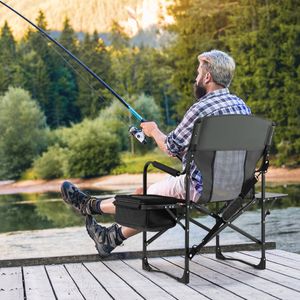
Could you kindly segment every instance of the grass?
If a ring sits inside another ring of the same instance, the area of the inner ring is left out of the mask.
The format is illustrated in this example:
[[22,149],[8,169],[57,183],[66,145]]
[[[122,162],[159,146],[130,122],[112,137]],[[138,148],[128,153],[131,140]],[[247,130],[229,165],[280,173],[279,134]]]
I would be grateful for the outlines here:
[[28,169],[22,173],[20,179],[18,180],[33,180],[40,179],[36,173],[33,168],[30,168]]
[[[145,154],[132,154],[128,152],[121,153],[121,164],[110,172],[111,175],[128,174],[139,174],[143,172],[144,164],[148,161],[157,161],[167,165],[176,169],[180,171],[182,168],[181,162],[178,159],[170,157],[160,151],[157,149],[153,151]],[[33,168],[29,168],[21,174],[20,180],[33,180],[40,179],[36,173]],[[148,172],[161,172],[160,170],[150,167]]]
[[[178,159],[170,157],[163,153],[156,151],[152,151],[154,152],[143,154],[132,154],[127,152],[121,154],[121,165],[112,170],[111,174],[115,175],[127,173],[132,174],[137,174],[143,172],[144,164],[148,161],[158,161],[169,166],[179,170],[182,168],[181,163]],[[159,170],[150,167],[149,172],[160,172]]]

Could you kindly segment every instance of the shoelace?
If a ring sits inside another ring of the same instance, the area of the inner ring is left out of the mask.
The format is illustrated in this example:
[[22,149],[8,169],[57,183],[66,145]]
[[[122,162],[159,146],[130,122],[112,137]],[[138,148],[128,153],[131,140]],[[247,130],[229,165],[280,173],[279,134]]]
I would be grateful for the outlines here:
[[80,191],[76,189],[75,191],[74,189],[74,197],[75,201],[73,201],[77,204],[75,205],[80,208],[87,204],[88,200],[92,197],[88,194],[84,195],[85,194]]

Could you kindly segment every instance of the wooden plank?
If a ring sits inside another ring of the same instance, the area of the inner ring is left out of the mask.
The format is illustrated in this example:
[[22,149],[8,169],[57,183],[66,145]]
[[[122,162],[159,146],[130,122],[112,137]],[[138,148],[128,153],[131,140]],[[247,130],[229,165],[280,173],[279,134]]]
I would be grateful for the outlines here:
[[[222,270],[223,274],[244,282],[249,285],[259,290],[263,291],[281,299],[290,299],[299,298],[300,294],[296,287],[300,290],[300,283],[298,280],[286,277],[268,270],[261,270],[255,269],[250,266],[245,265],[239,262],[231,261],[217,261],[210,258],[205,255],[201,258],[197,258],[194,262],[198,262],[207,267],[218,270]],[[234,253],[233,253],[229,256],[241,258]],[[248,276],[251,274],[252,276]]]
[[[12,267],[27,266],[40,265],[63,264],[75,263],[90,262],[95,262],[99,261],[99,254],[83,254],[81,255],[57,256],[52,257],[48,256],[42,257],[25,258],[7,259],[0,259],[0,267]],[[106,258],[102,258],[101,260],[112,260],[135,259],[144,257],[142,251],[136,251],[134,244],[132,248],[134,250],[119,252],[121,248],[114,252]],[[175,256],[179,256],[184,255],[186,249],[182,248],[175,248],[169,249],[148,250],[148,257],[156,257]],[[223,245],[222,248],[224,252],[244,251],[255,251],[259,249],[259,245],[252,243],[242,243],[244,244],[239,244]],[[201,249],[201,253],[215,253],[215,246],[207,246]],[[266,249],[275,249],[276,245],[274,242],[266,242]]]
[[173,299],[175,298],[165,291],[157,284],[153,282],[130,267],[121,261],[108,261],[104,263],[104,264],[115,273],[124,280],[137,292],[143,297],[147,299]]
[[[243,299],[239,296],[210,281],[206,278],[205,274],[198,274],[190,273],[190,283],[187,285],[210,299],[221,300],[219,299],[226,300],[232,300]],[[159,259],[149,260],[149,262],[160,269],[165,270],[173,275],[178,277],[182,275],[184,262],[183,258],[178,258],[178,265],[175,265],[168,260],[168,258],[163,258]]]
[[[271,255],[273,254],[266,253],[267,260],[282,265],[292,268],[296,270],[300,271],[300,263],[299,263],[294,260],[292,260],[288,258],[276,255]],[[241,252],[247,254],[251,255],[252,252],[246,251]],[[257,256],[257,253],[256,254]]]
[[105,288],[109,292],[113,298],[120,300],[125,299],[123,300],[132,299],[144,299],[140,295],[131,288],[129,284],[124,281],[114,273],[106,266],[101,262],[97,262],[95,263],[85,263],[86,268],[90,271]]
[[0,268],[0,299],[3,300],[13,300],[24,299],[24,293],[22,279],[22,271],[21,267],[17,267],[13,268]]
[[[193,260],[190,264],[190,271],[197,275],[197,274],[201,274],[202,277],[219,286],[241,297],[248,299],[262,299],[266,300],[270,299],[274,299],[276,298],[247,284],[239,279],[241,278],[234,278],[225,274],[223,267],[216,270],[206,267],[195,262],[201,261],[201,256],[195,256]],[[177,265],[181,258],[172,258],[171,262]],[[253,280],[253,276],[249,274],[245,274],[252,280]]]
[[[275,263],[268,260],[268,254],[267,256],[267,260],[266,265],[268,269],[282,274],[296,279],[300,279],[300,271],[284,266]],[[240,252],[241,255],[244,255],[244,259],[247,259],[247,257],[251,257],[260,258],[261,255],[260,252],[245,252]],[[250,253],[252,254],[250,255],[249,253]]]
[[[178,299],[187,299],[191,300],[196,299],[194,300],[208,299],[199,292],[192,288],[187,285],[176,282],[175,279],[170,277],[165,274],[156,272],[149,272],[142,269],[142,264],[141,260],[128,260],[123,262],[133,268],[144,276],[155,282],[159,282],[160,285],[169,293]],[[153,263],[156,264],[160,261],[163,265],[163,270],[167,272],[168,266],[172,266],[167,262],[160,258],[155,258],[157,259],[153,259]],[[177,275],[180,276],[183,274],[182,273]]]
[[53,265],[49,266],[45,266],[51,283],[56,295],[58,299],[64,299],[79,300],[84,299],[74,282],[68,273],[63,265]]
[[35,300],[45,299],[49,300],[56,299],[45,269],[44,266],[32,266],[30,267],[24,267],[23,270],[24,277],[25,283],[25,287],[27,300]]
[[300,255],[295,253],[288,252],[283,250],[275,249],[277,250],[267,250],[266,253],[272,255],[288,258],[288,259],[293,260],[299,262],[298,266],[299,264],[300,266]]
[[108,299],[112,299],[112,298],[107,292],[104,288],[92,275],[82,264],[66,264],[65,266],[71,276],[75,282],[78,288],[84,297],[84,298],[89,299],[99,299],[103,300]]

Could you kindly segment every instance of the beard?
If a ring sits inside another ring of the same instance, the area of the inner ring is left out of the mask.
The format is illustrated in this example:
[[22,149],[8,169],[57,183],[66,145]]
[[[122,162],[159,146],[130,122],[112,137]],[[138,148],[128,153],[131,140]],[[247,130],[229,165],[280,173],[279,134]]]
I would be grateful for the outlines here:
[[201,98],[207,93],[206,89],[202,84],[201,82],[199,85],[195,82],[194,85],[194,95],[196,99],[197,100]]

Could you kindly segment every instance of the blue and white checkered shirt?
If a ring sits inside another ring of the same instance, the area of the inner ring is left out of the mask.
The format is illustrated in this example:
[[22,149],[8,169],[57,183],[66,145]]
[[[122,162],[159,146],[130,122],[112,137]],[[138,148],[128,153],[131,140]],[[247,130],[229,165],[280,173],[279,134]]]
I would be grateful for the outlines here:
[[[170,155],[173,156],[178,156],[182,157],[183,169],[186,167],[186,152],[191,139],[194,122],[199,118],[202,117],[217,115],[238,114],[248,115],[251,114],[250,108],[246,106],[243,100],[234,95],[230,94],[228,89],[224,88],[209,93],[201,98],[189,108],[181,122],[173,131],[168,134],[165,142]],[[191,176],[195,189],[201,194],[203,187],[201,172],[196,168],[194,161],[191,167]]]

